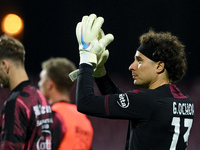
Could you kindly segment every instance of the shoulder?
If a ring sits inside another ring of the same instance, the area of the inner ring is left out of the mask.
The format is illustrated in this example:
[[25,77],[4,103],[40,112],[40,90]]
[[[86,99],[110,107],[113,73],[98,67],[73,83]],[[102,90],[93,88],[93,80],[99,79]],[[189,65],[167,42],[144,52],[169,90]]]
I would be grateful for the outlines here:
[[15,109],[20,108],[18,109],[24,110],[28,113],[29,111],[29,114],[32,110],[37,111],[35,110],[39,111],[40,108],[38,107],[41,107],[46,110],[49,110],[50,108],[50,106],[47,100],[39,90],[34,86],[29,83],[31,82],[23,82],[18,88],[14,90],[10,96],[9,101],[13,101],[14,104],[15,102]]
[[143,104],[152,105],[156,104],[159,100],[165,97],[171,97],[169,85],[163,85],[165,86],[161,86],[155,89],[137,89],[127,92],[128,97],[130,101],[131,102],[135,104],[138,103],[139,105]]
[[64,112],[77,111],[77,108],[75,104],[72,104],[67,102],[59,101],[61,102],[57,102],[53,104],[52,105],[51,107],[53,111],[60,112]]
[[86,115],[77,111],[77,108],[75,104],[73,104],[65,102],[58,102],[56,103],[55,103],[51,106],[52,110],[53,111],[54,111],[60,115],[65,120],[73,119],[77,120],[75,119],[79,118],[79,121],[85,118],[87,118]]
[[157,97],[159,92],[161,91],[157,90],[152,89],[154,90],[150,89],[134,89],[136,90],[129,91],[126,93],[130,96],[131,96],[139,98],[148,98]]
[[36,88],[36,87],[31,84],[29,84],[25,86],[24,87],[21,91],[18,92],[20,92],[18,98],[25,102],[25,103],[29,103],[26,105],[35,105],[39,103],[39,104],[44,105],[49,105],[48,101],[47,100],[44,96],[40,91],[40,90]]

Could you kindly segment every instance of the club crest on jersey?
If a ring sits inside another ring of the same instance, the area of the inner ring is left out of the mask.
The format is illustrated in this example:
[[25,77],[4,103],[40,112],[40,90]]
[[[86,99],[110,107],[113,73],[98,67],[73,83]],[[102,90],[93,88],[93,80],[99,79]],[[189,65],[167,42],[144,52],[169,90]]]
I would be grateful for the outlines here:
[[124,94],[119,94],[119,99],[117,101],[118,105],[122,107],[123,108],[127,108],[129,105],[129,99],[126,93],[122,93]]

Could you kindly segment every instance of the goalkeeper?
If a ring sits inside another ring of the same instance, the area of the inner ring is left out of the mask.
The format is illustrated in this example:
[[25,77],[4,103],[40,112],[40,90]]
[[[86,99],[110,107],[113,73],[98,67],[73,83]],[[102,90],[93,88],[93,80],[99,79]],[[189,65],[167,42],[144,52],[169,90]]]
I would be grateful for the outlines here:
[[[106,72],[104,64],[108,58],[109,54],[105,47],[114,39],[111,33],[104,36],[101,29],[104,19],[93,14],[92,15],[83,17],[82,22],[78,23],[76,30],[76,34],[79,46],[80,60],[76,96],[77,110],[88,115],[106,118],[115,119],[124,119],[129,120],[127,139],[125,150],[181,150],[186,149],[189,136],[193,121],[194,113],[194,106],[190,97],[175,85],[185,75],[187,66],[184,45],[179,41],[177,37],[168,32],[157,32],[150,30],[139,37],[140,45],[133,56],[133,63],[129,66],[135,85],[139,86],[139,88],[126,92],[123,91],[114,84]],[[94,76],[95,81],[103,96],[98,96],[94,95],[93,80]]]

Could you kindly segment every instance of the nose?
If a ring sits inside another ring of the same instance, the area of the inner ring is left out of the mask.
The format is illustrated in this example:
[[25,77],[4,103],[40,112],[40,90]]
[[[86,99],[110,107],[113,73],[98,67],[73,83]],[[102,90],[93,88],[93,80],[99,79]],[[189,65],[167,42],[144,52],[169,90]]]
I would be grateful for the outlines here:
[[130,72],[131,71],[135,70],[135,63],[133,62],[129,67]]

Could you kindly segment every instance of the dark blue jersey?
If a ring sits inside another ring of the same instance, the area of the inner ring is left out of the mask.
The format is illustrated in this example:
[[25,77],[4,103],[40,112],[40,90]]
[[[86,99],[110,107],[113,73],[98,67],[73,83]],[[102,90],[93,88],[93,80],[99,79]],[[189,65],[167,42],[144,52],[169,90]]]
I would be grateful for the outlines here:
[[192,125],[194,114],[194,106],[191,99],[188,95],[183,92],[173,84],[169,84],[163,85],[155,89],[137,89],[125,93],[116,86],[107,75],[103,77],[96,79],[96,82],[99,88],[103,95],[101,96],[94,96],[92,74],[93,71],[91,66],[85,64],[81,64],[79,70],[79,75],[77,85],[77,91],[76,95],[77,101],[77,106],[78,110],[84,113],[95,116],[116,119],[124,119],[129,120],[129,125],[128,129],[127,138],[126,149],[135,150],[181,150],[186,149],[187,145],[188,138]]

